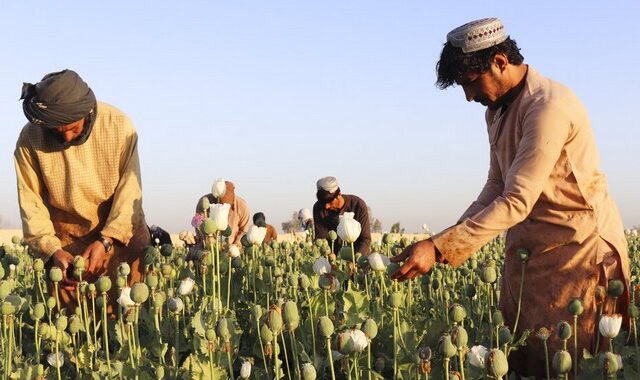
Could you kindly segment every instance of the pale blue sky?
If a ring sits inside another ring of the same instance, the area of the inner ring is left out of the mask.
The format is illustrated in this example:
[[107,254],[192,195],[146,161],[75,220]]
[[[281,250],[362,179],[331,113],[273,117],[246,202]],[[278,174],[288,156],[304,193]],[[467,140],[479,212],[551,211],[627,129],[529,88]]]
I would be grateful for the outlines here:
[[122,109],[131,117],[138,131],[143,185],[143,205],[149,222],[176,232],[189,226],[195,203],[219,176],[235,181],[237,193],[248,201],[252,212],[263,211],[278,230],[295,209],[313,206],[316,178],[336,175],[344,192],[361,195],[387,230],[397,220],[409,231],[418,231],[424,222],[436,231],[454,222],[482,188],[488,167],[488,144],[481,105],[467,103],[460,88],[439,91],[435,86],[435,64],[448,30],[476,18],[498,16],[521,48],[526,61],[542,73],[574,89],[590,113],[610,191],[620,208],[625,226],[640,224],[639,125],[637,94],[640,87],[640,29],[638,23],[640,8],[635,1],[440,2],[414,1],[261,1],[85,1],[3,1],[0,16],[2,71],[0,75],[0,113],[3,125],[0,142],[0,213],[6,226],[20,226],[12,155],[18,133],[25,121],[18,99],[22,82],[36,82],[46,73],[66,68],[74,69],[90,84],[98,98]]

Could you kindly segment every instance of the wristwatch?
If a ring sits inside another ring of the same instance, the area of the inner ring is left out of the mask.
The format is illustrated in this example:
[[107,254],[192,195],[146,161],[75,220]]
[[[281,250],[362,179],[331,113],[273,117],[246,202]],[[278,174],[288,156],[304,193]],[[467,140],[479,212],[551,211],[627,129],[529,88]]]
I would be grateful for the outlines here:
[[113,245],[112,242],[104,237],[101,236],[101,237],[97,240],[101,242],[104,247],[105,251],[105,253],[107,253],[111,250]]

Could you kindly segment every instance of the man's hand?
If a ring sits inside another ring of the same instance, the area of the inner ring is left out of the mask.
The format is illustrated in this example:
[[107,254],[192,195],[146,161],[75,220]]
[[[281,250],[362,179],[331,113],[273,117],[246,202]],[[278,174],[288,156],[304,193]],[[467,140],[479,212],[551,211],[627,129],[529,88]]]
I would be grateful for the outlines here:
[[429,271],[435,263],[436,255],[436,249],[431,240],[424,240],[413,244],[408,247],[400,254],[391,258],[390,262],[397,262],[406,261],[402,266],[402,267],[392,274],[390,278],[400,281],[404,281],[408,279],[412,279]]
[[68,269],[72,266],[73,260],[73,255],[66,251],[59,249],[52,255],[51,259],[54,267],[60,268],[62,272],[63,278],[59,285],[63,289],[70,291],[74,290],[77,283],[74,279],[67,277]]
[[106,254],[104,246],[101,241],[95,241],[88,246],[82,254],[82,257],[86,260],[86,265],[85,269],[87,273],[87,278],[94,275],[100,269],[104,266],[105,259]]

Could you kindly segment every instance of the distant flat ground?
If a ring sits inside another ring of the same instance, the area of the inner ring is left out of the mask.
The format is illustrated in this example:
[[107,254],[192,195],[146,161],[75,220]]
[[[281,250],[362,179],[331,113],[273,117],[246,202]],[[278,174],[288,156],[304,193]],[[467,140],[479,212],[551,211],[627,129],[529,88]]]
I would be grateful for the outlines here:
[[[22,229],[0,229],[0,244],[10,244],[13,236],[22,236]],[[302,233],[298,233],[294,234],[278,234],[278,241],[292,241],[296,240],[301,241],[303,240],[305,235]],[[393,234],[398,238],[403,236],[412,240],[414,237],[419,239],[423,239],[429,236],[428,235],[422,234]],[[372,233],[372,242],[378,242],[382,237],[382,233]],[[172,240],[174,244],[182,244],[178,237],[178,234],[171,234]]]

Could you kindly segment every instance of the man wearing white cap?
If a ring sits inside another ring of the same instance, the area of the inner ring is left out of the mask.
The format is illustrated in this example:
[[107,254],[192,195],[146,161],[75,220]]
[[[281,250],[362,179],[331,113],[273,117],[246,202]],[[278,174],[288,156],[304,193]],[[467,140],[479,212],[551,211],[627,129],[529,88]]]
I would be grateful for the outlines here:
[[[361,227],[361,232],[359,237],[354,243],[354,251],[366,256],[370,253],[371,233],[367,205],[362,199],[354,195],[342,194],[338,183],[336,177],[325,177],[317,180],[317,201],[313,207],[313,215],[316,238],[327,238],[329,231],[336,231],[339,221],[339,216],[345,212],[352,212],[355,214],[354,219],[360,223]],[[342,247],[342,242],[339,237],[335,243],[336,247]]]
[[[518,306],[522,252],[516,252],[521,248],[529,250],[518,326],[514,336],[519,337],[525,329],[536,330],[542,327],[552,328],[561,320],[573,320],[567,306],[572,298],[581,298],[584,307],[577,333],[580,357],[583,347],[593,352],[598,320],[594,288],[599,285],[607,286],[609,279],[621,279],[625,285],[625,292],[618,300],[617,311],[624,314],[628,304],[629,266],[627,247],[618,210],[608,192],[605,176],[600,170],[595,141],[586,110],[573,92],[564,86],[542,75],[524,62],[516,42],[507,36],[500,20],[494,18],[474,21],[449,32],[437,66],[437,83],[442,89],[455,85],[461,86],[468,101],[478,102],[487,107],[485,117],[490,143],[490,163],[487,181],[478,197],[453,226],[427,240],[412,245],[391,261],[407,261],[392,277],[401,280],[415,277],[430,270],[436,260],[457,267],[506,229],[505,263],[500,296],[500,306],[506,322],[513,332]],[[529,338],[526,347],[512,353],[509,359],[511,369],[524,376],[545,377],[544,347],[539,339]],[[548,340],[550,353],[562,347],[555,333]]]

